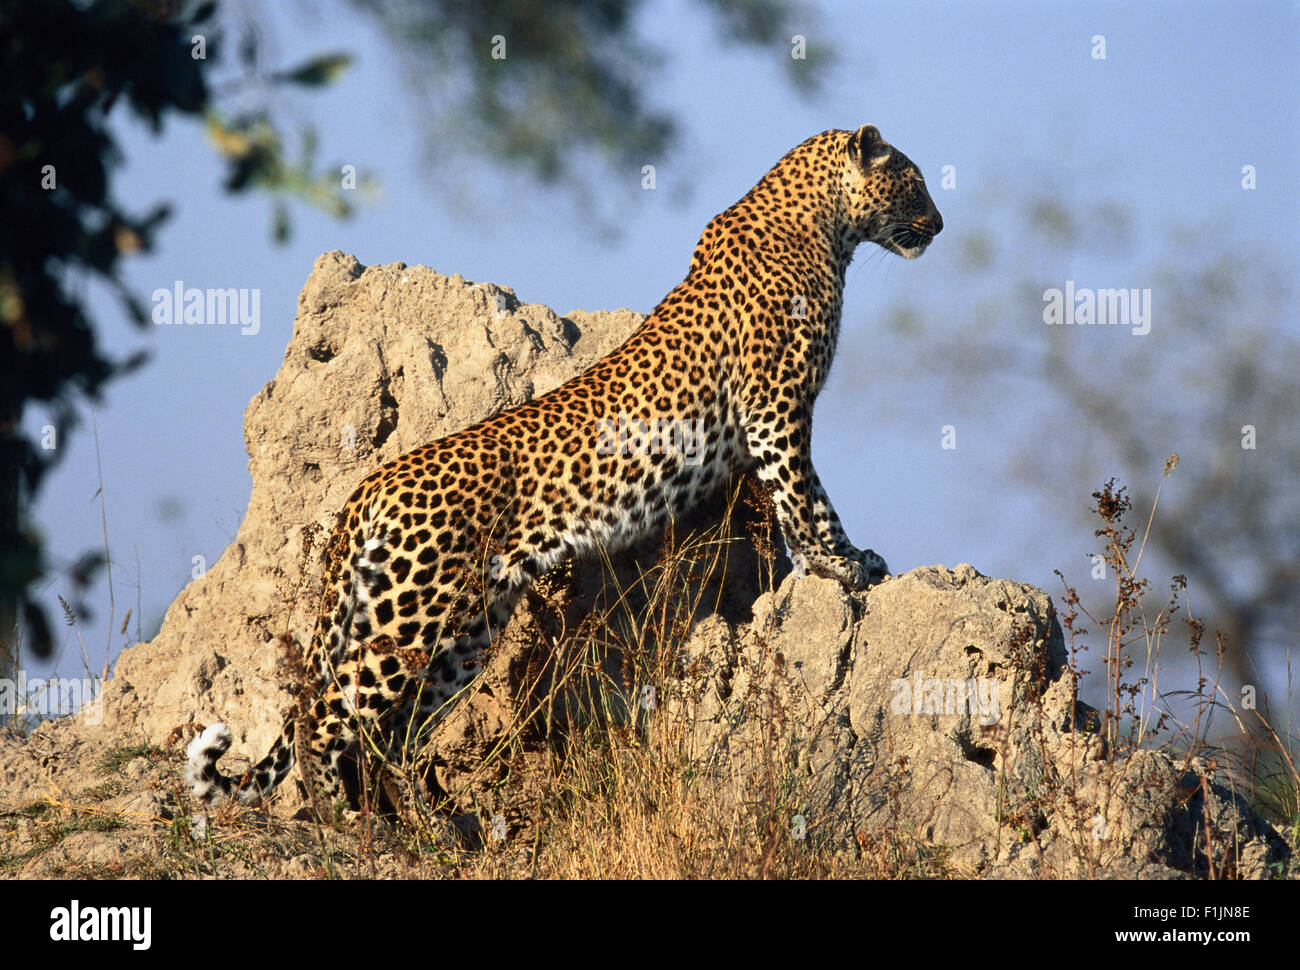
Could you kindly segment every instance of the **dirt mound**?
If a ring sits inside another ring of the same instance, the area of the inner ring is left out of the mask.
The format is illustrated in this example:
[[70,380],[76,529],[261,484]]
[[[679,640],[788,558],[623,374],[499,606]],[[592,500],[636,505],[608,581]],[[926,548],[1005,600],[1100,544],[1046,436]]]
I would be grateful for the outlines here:
[[[580,563],[520,608],[477,688],[440,726],[429,779],[478,838],[533,833],[544,808],[524,780],[544,769],[559,737],[592,716],[609,726],[675,724],[697,780],[719,804],[747,804],[757,782],[780,772],[791,837],[853,859],[903,838],[931,853],[938,871],[964,875],[1229,875],[1263,878],[1286,851],[1278,837],[1202,763],[1145,750],[1117,760],[1091,728],[1097,714],[1078,704],[1050,599],[1035,587],[983,577],[969,566],[924,568],[852,596],[831,581],[792,576],[759,502],[738,485],[695,520],[610,562]],[[280,370],[248,406],[244,429],[254,487],[240,532],[221,558],[176,597],[155,640],[124,651],[95,711],[41,725],[29,738],[0,737],[0,872],[9,875],[381,875],[402,870],[396,855],[370,854],[345,866],[323,849],[318,828],[277,823],[222,859],[194,837],[178,756],[195,723],[226,722],[236,735],[226,772],[268,749],[292,700],[281,635],[307,642],[319,593],[319,545],[338,507],[367,472],[405,451],[556,387],[619,345],[644,318],[633,311],[557,314],[544,306],[520,303],[511,289],[402,265],[367,267],[335,251],[319,258],[301,294],[294,332]],[[600,644],[593,667],[552,694],[578,639]],[[304,806],[297,783],[283,785],[270,818],[286,819]],[[641,647],[656,648],[658,681],[627,672]],[[222,844],[227,816],[218,815],[208,833]],[[546,716],[521,724],[545,702]]]

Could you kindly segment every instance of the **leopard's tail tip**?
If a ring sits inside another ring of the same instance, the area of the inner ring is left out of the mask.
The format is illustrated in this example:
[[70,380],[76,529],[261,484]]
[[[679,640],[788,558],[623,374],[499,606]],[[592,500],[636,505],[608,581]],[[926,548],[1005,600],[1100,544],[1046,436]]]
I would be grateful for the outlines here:
[[186,750],[187,763],[185,773],[186,781],[191,785],[193,796],[202,803],[211,803],[220,796],[229,795],[233,783],[217,771],[216,764],[231,746],[233,738],[226,724],[218,722],[212,725],[193,738]]

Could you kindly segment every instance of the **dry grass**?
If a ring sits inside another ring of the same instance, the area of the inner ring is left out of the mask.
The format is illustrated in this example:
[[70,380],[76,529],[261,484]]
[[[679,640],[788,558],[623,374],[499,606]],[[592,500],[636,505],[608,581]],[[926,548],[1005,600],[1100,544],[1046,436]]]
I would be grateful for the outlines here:
[[[1296,769],[1294,736],[1283,741],[1263,711],[1241,712],[1220,685],[1226,642],[1217,636],[1213,653],[1204,648],[1205,625],[1192,614],[1184,575],[1172,577],[1167,598],[1154,613],[1146,604],[1152,585],[1139,571],[1159,500],[1158,488],[1141,537],[1125,521],[1133,510],[1125,491],[1110,480],[1093,496],[1103,547],[1101,558],[1116,588],[1107,613],[1096,616],[1085,609],[1076,588],[1066,585],[1062,599],[1068,611],[1060,619],[1069,644],[1069,664],[1077,682],[1089,673],[1080,666],[1088,632],[1081,619],[1102,632],[1102,656],[1106,677],[1106,706],[1074,730],[1096,734],[1103,748],[1098,770],[1088,771],[1084,763],[1094,759],[1087,743],[1078,744],[1062,771],[1046,773],[1042,785],[1024,792],[1007,785],[1005,819],[1022,842],[1037,844],[1044,821],[1050,816],[1075,819],[1076,825],[1062,827],[1069,838],[1069,863],[1050,871],[1061,878],[1096,878],[1115,858],[1115,848],[1109,841],[1110,820],[1124,815],[1141,795],[1159,785],[1143,775],[1139,752],[1161,751],[1183,771],[1199,779],[1197,786],[1174,795],[1198,811],[1194,867],[1197,875],[1211,880],[1236,876],[1232,863],[1218,862],[1213,845],[1215,830],[1208,776],[1244,797],[1268,819],[1281,824],[1293,851],[1300,842],[1299,774]],[[1198,676],[1194,689],[1160,692],[1161,656],[1176,622],[1183,624]],[[1237,758],[1221,737],[1211,742],[1213,715],[1227,711],[1241,728]],[[1176,699],[1192,716],[1179,719],[1166,704]],[[1165,461],[1163,478],[1177,468],[1177,455]],[[1024,664],[1033,665],[1031,651],[1023,650]],[[1139,657],[1140,675],[1132,675]],[[1283,866],[1273,875],[1286,876]],[[1026,669],[1034,677],[1042,671]]]
[[[517,713],[511,739],[493,755],[511,762],[509,780],[523,803],[497,808],[496,823],[527,819],[521,831],[525,845],[493,838],[494,817],[486,819],[484,850],[457,855],[459,875],[475,878],[518,876],[571,879],[678,878],[819,878],[881,874],[879,868],[821,846],[809,836],[797,810],[803,796],[795,751],[780,708],[779,667],[773,666],[746,699],[746,733],[731,742],[756,754],[751,771],[722,785],[699,752],[683,649],[694,619],[716,610],[719,580],[734,549],[724,526],[679,538],[669,531],[659,560],[630,584],[618,586],[599,611],[571,630],[558,631],[563,651],[542,698],[522,689],[532,708]],[[544,758],[518,759],[513,748],[532,719],[546,740]],[[722,523],[729,523],[740,493],[732,492]],[[607,560],[606,571],[613,578],[616,566]]]

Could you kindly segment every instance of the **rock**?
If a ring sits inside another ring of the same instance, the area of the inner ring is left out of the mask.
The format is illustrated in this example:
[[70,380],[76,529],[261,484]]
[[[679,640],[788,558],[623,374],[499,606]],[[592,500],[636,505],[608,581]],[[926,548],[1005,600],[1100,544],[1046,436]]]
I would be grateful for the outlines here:
[[[683,691],[670,710],[694,725],[695,756],[713,771],[722,792],[745,791],[769,769],[761,742],[765,734],[782,740],[776,767],[783,789],[799,793],[789,812],[801,836],[856,854],[864,844],[894,839],[913,852],[941,853],[951,872],[1008,878],[1209,875],[1267,879],[1268,866],[1288,853],[1277,834],[1196,758],[1181,766],[1163,752],[1141,750],[1109,759],[1093,729],[1099,713],[1076,701],[1074,678],[1049,596],[1033,586],[984,577],[970,566],[921,568],[858,595],[845,593],[832,580],[790,577],[755,604],[753,623],[728,630],[720,623],[700,625],[683,649]],[[1208,827],[1214,860],[1205,853]]]

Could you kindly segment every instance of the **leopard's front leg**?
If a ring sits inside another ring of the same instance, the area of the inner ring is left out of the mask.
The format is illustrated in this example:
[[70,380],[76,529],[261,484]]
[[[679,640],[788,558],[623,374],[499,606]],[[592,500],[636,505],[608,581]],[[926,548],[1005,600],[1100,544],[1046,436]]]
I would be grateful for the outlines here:
[[814,519],[821,539],[834,554],[855,561],[867,570],[867,584],[878,583],[889,574],[888,566],[883,558],[870,549],[859,549],[848,539],[841,522],[814,468],[812,474]]
[[792,555],[800,558],[808,572],[837,580],[850,589],[862,589],[882,580],[889,572],[885,561],[873,551],[858,549],[848,540],[841,523],[812,465],[810,423],[807,409],[801,408],[780,425],[754,420],[746,426],[747,444],[759,478],[773,486],[772,498],[783,535]]

